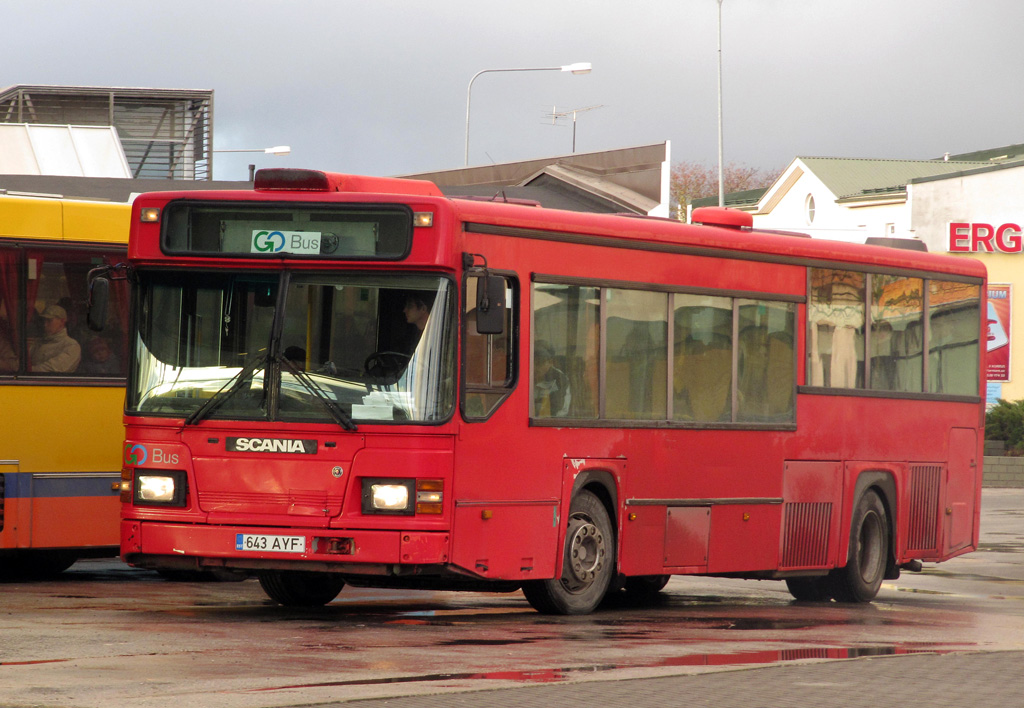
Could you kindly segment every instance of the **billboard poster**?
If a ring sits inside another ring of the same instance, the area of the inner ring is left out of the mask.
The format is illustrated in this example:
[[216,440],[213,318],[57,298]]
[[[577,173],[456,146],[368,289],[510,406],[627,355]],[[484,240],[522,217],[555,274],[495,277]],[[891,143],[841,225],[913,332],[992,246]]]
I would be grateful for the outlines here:
[[987,372],[987,380],[991,382],[1010,382],[1010,342],[1011,284],[990,284],[988,286],[988,299]]

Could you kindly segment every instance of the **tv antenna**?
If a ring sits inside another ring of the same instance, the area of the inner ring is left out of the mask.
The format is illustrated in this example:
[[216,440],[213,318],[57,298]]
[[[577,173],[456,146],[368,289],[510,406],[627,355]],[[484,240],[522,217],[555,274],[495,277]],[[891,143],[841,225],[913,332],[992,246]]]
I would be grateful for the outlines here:
[[549,116],[551,119],[551,125],[557,125],[557,119],[569,117],[571,114],[573,131],[572,144],[572,152],[575,153],[576,149],[576,132],[577,114],[605,107],[604,105],[593,105],[584,107],[572,109],[559,112],[555,106]]

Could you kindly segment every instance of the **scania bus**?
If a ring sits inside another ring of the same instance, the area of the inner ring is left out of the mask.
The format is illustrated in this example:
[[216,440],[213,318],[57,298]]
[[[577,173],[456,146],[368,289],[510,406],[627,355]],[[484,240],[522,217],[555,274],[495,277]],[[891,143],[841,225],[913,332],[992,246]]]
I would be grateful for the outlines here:
[[285,605],[317,605],[332,601],[345,585],[522,591],[531,605],[544,613],[587,614],[611,593],[641,596],[659,591],[673,573],[784,580],[796,599],[870,602],[884,579],[971,551],[978,542],[983,406],[981,391],[985,269],[972,259],[754,231],[750,215],[727,209],[696,210],[693,225],[648,217],[571,213],[522,204],[445,197],[433,183],[297,170],[261,170],[251,190],[146,194],[134,200],[128,263],[133,286],[120,553],[133,566],[169,570],[218,569],[256,576],[270,598]]
[[125,261],[130,211],[129,204],[54,198],[9,196],[0,194],[0,460],[0,575],[43,575],[61,571],[83,556],[117,556],[119,540],[120,443],[123,439],[122,417],[125,385],[128,299],[125,281],[116,281],[107,330],[99,334],[86,327],[87,282],[90,269]]

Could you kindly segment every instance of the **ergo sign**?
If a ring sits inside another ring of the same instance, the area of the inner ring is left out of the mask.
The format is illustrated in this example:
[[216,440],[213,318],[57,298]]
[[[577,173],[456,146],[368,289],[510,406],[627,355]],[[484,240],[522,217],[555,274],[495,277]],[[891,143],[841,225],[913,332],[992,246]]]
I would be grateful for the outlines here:
[[1024,253],[1024,244],[1022,244],[1022,230],[1020,226],[1014,223],[1006,223],[995,227],[991,224],[981,223],[967,223],[949,222],[948,252],[975,253]]

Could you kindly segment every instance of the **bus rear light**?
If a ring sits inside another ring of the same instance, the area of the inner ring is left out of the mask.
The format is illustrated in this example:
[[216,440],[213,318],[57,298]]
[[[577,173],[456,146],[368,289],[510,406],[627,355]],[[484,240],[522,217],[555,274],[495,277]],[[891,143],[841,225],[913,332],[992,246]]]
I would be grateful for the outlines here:
[[154,223],[159,222],[161,209],[158,207],[145,207],[140,210],[140,221],[144,223]]
[[433,226],[433,218],[434,214],[431,212],[414,212],[413,217],[413,223],[414,227],[424,227],[424,228]]

